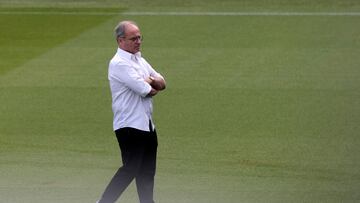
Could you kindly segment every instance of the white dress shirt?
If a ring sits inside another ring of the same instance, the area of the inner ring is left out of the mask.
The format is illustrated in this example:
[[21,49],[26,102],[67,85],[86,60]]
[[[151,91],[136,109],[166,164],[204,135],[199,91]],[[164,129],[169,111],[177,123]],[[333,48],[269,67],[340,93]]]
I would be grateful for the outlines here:
[[[159,73],[157,73],[145,59],[141,57],[141,53],[132,54],[123,50],[118,47],[117,52],[110,62],[108,76],[112,97],[112,109],[114,114],[113,125],[114,131],[121,128],[128,127],[135,128],[144,131],[149,131],[149,121],[152,120],[152,97],[147,96],[151,90],[151,86],[144,80],[150,76],[163,78]],[[152,128],[155,129],[154,122],[152,122]]]

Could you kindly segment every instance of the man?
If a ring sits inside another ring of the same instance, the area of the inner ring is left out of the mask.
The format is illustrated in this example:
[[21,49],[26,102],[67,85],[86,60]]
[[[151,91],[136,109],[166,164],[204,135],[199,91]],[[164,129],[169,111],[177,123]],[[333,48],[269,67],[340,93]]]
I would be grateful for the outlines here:
[[152,68],[150,64],[141,56],[140,49],[142,38],[140,31],[135,22],[129,21],[122,21],[115,27],[115,33],[118,46],[117,52],[110,62],[108,75],[112,97],[112,109],[114,114],[113,127],[120,147],[123,165],[118,170],[103,193],[99,203],[111,203],[115,202],[131,182],[135,178],[139,199],[141,203],[153,203],[153,192],[155,171],[156,167],[157,141],[157,136],[154,123],[152,119],[152,97],[156,95],[159,91],[164,90],[166,85],[164,78]]

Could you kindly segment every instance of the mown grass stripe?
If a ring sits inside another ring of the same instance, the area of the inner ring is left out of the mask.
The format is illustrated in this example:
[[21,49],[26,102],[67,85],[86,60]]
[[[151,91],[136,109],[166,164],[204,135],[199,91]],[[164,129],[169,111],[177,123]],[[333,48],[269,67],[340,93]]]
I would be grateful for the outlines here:
[[360,12],[150,12],[144,11],[118,12],[91,12],[59,11],[0,11],[0,15],[10,15],[8,14],[15,15],[82,15],[103,16],[120,15],[143,16],[360,16]]
[[100,16],[107,16],[118,15],[121,13],[117,12],[77,12],[59,11],[0,11],[0,15],[74,15],[78,16],[81,15]]
[[163,15],[166,16],[360,16],[360,12],[124,12],[123,15],[148,15],[159,16]]

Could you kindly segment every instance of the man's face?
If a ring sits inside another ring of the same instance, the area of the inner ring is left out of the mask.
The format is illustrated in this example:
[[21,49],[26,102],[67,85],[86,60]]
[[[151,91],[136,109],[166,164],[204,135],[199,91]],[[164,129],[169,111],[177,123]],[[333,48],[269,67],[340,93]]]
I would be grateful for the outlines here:
[[124,50],[133,54],[134,54],[140,51],[141,41],[141,34],[139,29],[136,25],[130,24],[128,24],[125,30],[125,37],[119,37],[118,40],[119,47]]

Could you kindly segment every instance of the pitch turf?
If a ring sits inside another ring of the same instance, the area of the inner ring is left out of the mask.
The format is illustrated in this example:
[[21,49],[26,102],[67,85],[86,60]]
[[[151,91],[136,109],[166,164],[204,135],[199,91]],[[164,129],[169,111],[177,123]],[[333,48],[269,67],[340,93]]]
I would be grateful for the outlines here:
[[[360,202],[360,147],[359,129],[360,117],[360,57],[360,15],[320,16],[165,16],[121,15],[123,11],[276,12],[360,12],[360,4],[355,1],[270,1],[209,1],[174,1],[171,5],[165,1],[136,1],[120,4],[115,1],[53,1],[47,0],[17,1],[0,0],[0,145],[0,202],[13,203],[27,202],[78,203],[95,202],[120,164],[119,151],[112,129],[111,101],[107,78],[107,64],[117,48],[111,31],[119,19],[133,19],[140,25],[144,38],[142,53],[158,71],[166,77],[169,88],[155,98],[155,118],[159,135],[158,167],[155,194],[158,203],[184,203],[293,202]],[[138,202],[133,184],[121,198],[121,202]]]

